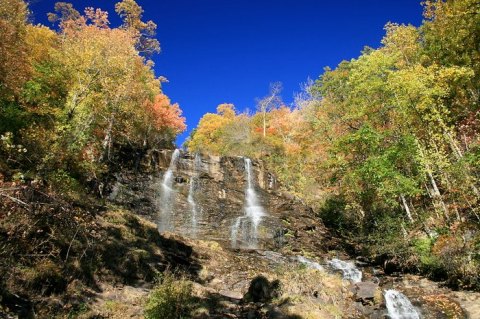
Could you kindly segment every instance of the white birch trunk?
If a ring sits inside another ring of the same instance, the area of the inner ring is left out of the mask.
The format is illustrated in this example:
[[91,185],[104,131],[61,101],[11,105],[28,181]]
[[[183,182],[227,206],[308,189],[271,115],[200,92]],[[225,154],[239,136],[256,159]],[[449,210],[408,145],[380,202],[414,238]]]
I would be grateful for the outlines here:
[[400,195],[402,202],[408,218],[411,223],[415,222],[414,221],[414,219],[412,217],[411,212],[408,205],[406,200],[403,194],[401,195]]

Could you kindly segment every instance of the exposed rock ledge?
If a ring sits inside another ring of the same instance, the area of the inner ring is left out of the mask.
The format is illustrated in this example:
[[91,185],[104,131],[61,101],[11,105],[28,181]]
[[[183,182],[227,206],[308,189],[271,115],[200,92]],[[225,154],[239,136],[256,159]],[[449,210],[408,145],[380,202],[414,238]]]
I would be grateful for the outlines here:
[[[244,157],[221,157],[209,155],[202,155],[200,165],[195,169],[195,155],[182,151],[173,174],[173,218],[174,232],[192,237],[192,212],[188,202],[189,186],[191,178],[196,178],[194,197],[198,210],[198,226],[195,233],[197,238],[212,240],[227,243],[230,239],[230,230],[236,219],[244,214],[246,179]],[[281,190],[281,186],[276,177],[265,169],[264,163],[260,160],[252,160],[254,185],[260,201],[268,215],[262,219],[259,229],[259,247],[294,252],[313,252],[317,254],[334,248],[338,243],[329,234],[314,212],[297,198]],[[159,220],[161,185],[164,173],[169,167],[173,151],[164,150],[149,153],[145,158],[137,172],[122,171],[117,174],[116,179],[111,186],[110,200],[126,206],[154,222]]]

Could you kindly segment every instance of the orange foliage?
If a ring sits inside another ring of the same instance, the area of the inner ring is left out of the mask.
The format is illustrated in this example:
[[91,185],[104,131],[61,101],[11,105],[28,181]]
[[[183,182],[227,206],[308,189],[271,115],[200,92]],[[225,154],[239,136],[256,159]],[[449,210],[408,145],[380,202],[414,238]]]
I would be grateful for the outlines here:
[[186,130],[185,118],[181,116],[182,112],[178,104],[172,104],[169,98],[164,94],[159,94],[154,98],[154,102],[148,101],[144,104],[147,112],[151,117],[154,125],[156,129],[161,130],[172,130],[176,135]]

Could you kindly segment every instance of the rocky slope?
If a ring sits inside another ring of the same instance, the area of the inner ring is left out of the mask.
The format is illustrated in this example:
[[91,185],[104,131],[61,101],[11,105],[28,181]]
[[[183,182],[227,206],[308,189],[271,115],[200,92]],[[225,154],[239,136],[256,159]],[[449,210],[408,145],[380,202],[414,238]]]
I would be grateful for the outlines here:
[[[25,208],[14,201],[1,203],[3,212],[11,212],[0,215],[0,234],[4,243],[0,263],[3,273],[0,289],[0,318],[143,318],[146,300],[154,287],[156,276],[168,269],[185,277],[194,284],[191,318],[385,318],[387,314],[384,296],[385,289],[395,289],[404,293],[411,301],[423,318],[480,318],[480,294],[471,292],[455,292],[420,277],[398,275],[393,277],[384,275],[382,269],[373,266],[361,258],[354,261],[363,274],[362,281],[356,283],[342,278],[342,272],[332,266],[332,259],[346,260],[352,258],[343,252],[342,241],[334,237],[309,207],[300,200],[282,191],[280,182],[265,169],[261,161],[252,161],[251,180],[257,201],[265,210],[259,228],[257,247],[251,250],[240,232],[239,245],[231,245],[232,227],[244,215],[249,182],[244,158],[237,157],[217,157],[205,155],[200,158],[183,152],[172,165],[172,151],[150,152],[138,165],[136,170],[119,170],[104,190],[105,200],[87,206],[83,198],[66,202],[45,194],[45,187],[31,185],[11,192],[9,196],[29,205]],[[165,213],[169,213],[171,225],[159,234],[158,230]],[[165,185],[171,188],[170,207],[165,208]],[[170,168],[171,184],[164,182]],[[196,208],[196,220],[191,221]]]

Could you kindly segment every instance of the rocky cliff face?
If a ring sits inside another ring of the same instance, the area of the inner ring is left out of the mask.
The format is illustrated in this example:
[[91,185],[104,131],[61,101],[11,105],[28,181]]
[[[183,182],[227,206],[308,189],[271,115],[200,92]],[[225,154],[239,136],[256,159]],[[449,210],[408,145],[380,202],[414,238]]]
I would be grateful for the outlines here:
[[[158,152],[150,153],[141,165],[141,174],[130,172],[118,173],[111,189],[110,199],[120,204],[125,205],[159,224],[160,229],[167,218],[170,223],[166,230],[201,239],[215,240],[226,243],[232,242],[232,237],[237,237],[237,247],[248,247],[251,225],[247,219],[242,227],[232,234],[232,229],[241,217],[245,215],[245,209],[247,205],[246,192],[248,182],[245,159],[241,157],[222,157],[207,155],[196,156],[182,151],[172,164],[173,151],[166,150]],[[262,218],[257,230],[258,243],[256,248],[275,249],[287,249],[291,251],[310,250],[318,253],[324,251],[336,243],[327,241],[331,238],[312,210],[295,197],[281,191],[280,184],[274,175],[266,170],[262,161],[251,161],[251,184],[257,199],[265,214]],[[171,184],[165,185],[165,174],[170,167],[172,175]],[[165,189],[171,189],[169,199],[165,199]]]

